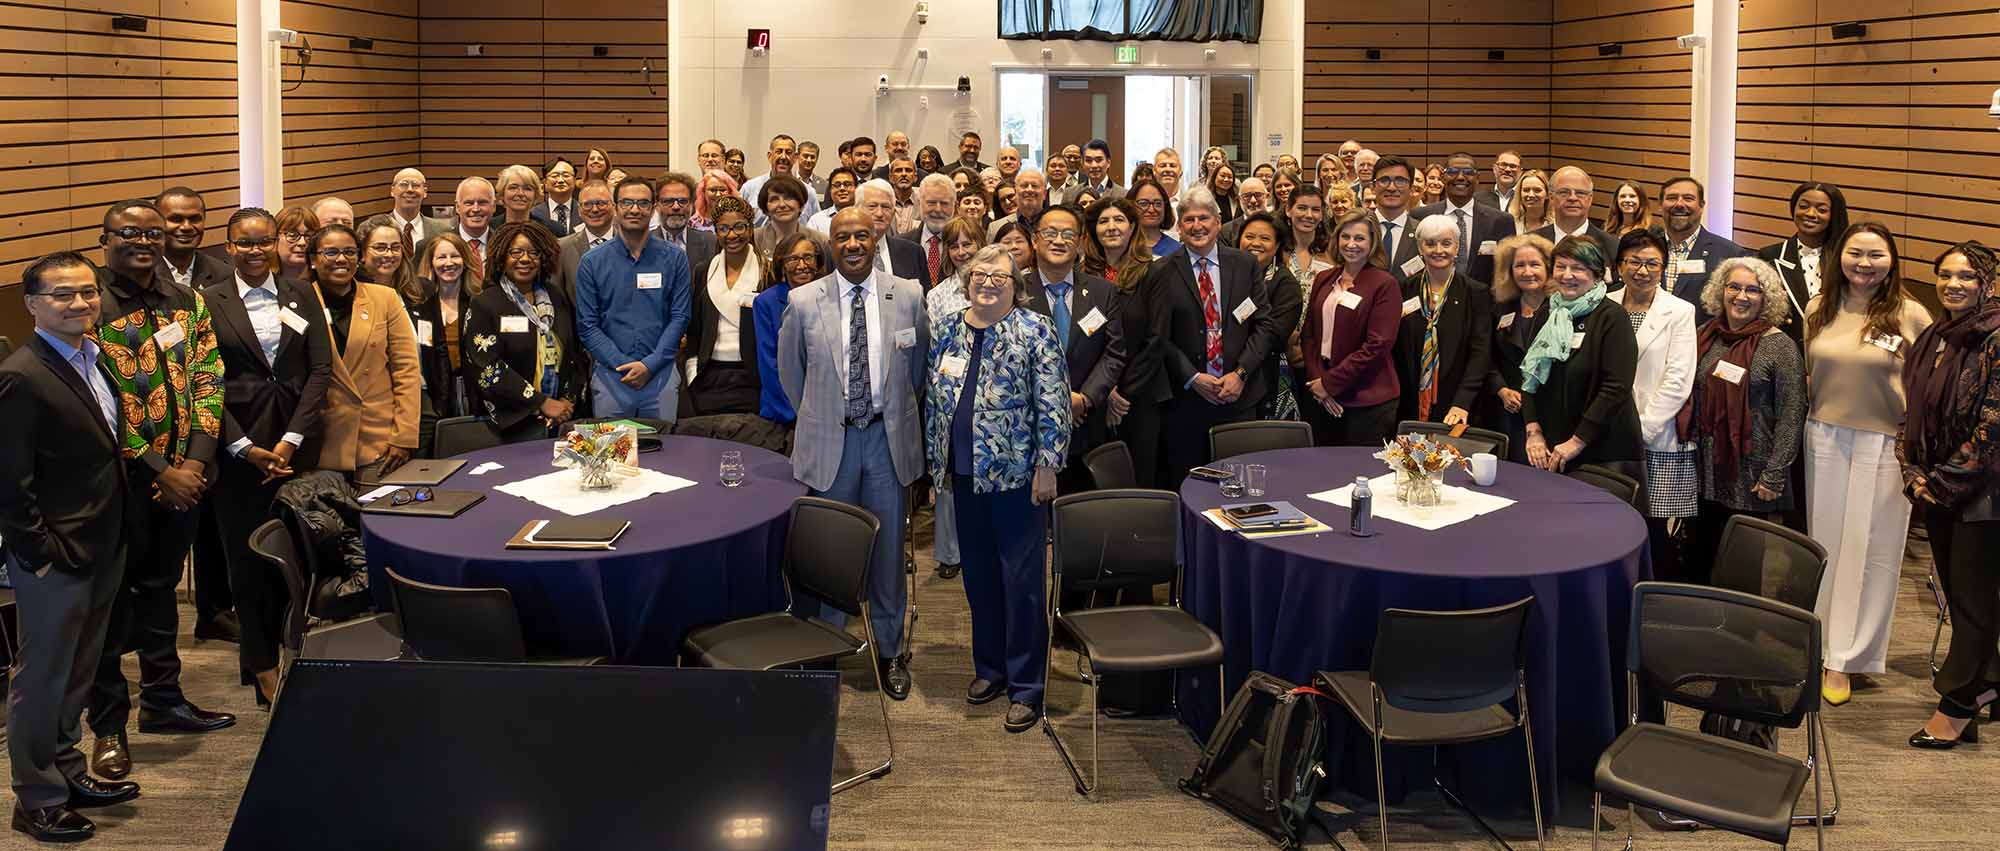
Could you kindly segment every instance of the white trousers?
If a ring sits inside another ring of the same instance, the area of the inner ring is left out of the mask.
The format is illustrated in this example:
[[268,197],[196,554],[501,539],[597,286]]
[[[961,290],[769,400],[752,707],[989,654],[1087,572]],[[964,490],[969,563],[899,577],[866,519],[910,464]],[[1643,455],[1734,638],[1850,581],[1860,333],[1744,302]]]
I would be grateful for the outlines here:
[[1892,436],[1807,420],[1805,430],[1808,459],[1805,482],[1810,536],[1828,551],[1828,560],[1815,611],[1823,623],[1825,668],[1846,673],[1883,673],[1912,506],[1902,492],[1902,479]]

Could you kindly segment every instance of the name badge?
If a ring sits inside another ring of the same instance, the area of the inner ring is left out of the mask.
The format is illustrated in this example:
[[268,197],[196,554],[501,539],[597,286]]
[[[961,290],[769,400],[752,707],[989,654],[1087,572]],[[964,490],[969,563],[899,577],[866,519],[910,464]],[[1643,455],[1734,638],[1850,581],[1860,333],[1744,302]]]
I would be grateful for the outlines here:
[[957,379],[963,378],[967,367],[967,357],[955,355],[948,355],[940,358],[939,372],[946,377]]
[[308,321],[288,307],[282,307],[277,315],[282,324],[296,334],[304,334],[308,327]]
[[1107,320],[1098,308],[1094,307],[1081,319],[1076,323],[1086,336],[1093,335],[1095,331],[1105,324]]
[[1403,275],[1406,277],[1414,275],[1423,269],[1423,260],[1421,256],[1414,256],[1400,266]]
[[1361,307],[1362,300],[1360,296],[1351,290],[1344,290],[1336,296],[1337,302],[1337,306],[1353,310],[1357,310]]
[[636,287],[641,290],[658,289],[662,288],[662,277],[661,273],[638,273],[636,276]]
[[1682,275],[1691,274],[1706,274],[1706,263],[1705,258],[1690,258],[1682,261],[1677,268],[1677,272]]
[[1511,327],[1518,315],[1514,313],[1509,313],[1502,316],[1498,321],[1497,329],[1506,329]]
[[1720,361],[1716,364],[1713,374],[1717,377],[1733,385],[1740,384],[1747,372],[1744,367],[1724,361]]
[[1781,257],[1776,262],[1781,267],[1788,269],[1795,269],[1796,265],[1791,261]]
[[1898,351],[1903,340],[1900,336],[1879,334],[1869,338],[1868,342],[1892,354]]
[[416,323],[416,329],[419,345],[423,347],[430,347],[434,345],[434,329],[431,320],[419,319]]
[[1489,256],[1494,254],[1496,247],[1496,241],[1492,240],[1485,240],[1480,243],[1477,250],[1478,255],[1485,256]]
[[1572,350],[1580,349],[1584,343],[1585,337],[1585,332],[1579,331],[1574,332],[1570,340],[1570,346]]
[[1404,301],[1402,307],[1402,315],[1406,317],[1416,312],[1421,309],[1421,303],[1419,297],[1412,296]]
[[186,329],[178,322],[161,326],[151,338],[159,349],[163,351],[176,347],[186,340]]
[[1238,323],[1244,322],[1247,318],[1256,313],[1257,308],[1252,299],[1246,297],[1231,313]]
[[912,348],[915,344],[915,339],[914,328],[904,328],[896,332],[894,336],[894,340],[897,347],[903,349]]
[[527,333],[529,329],[529,322],[526,316],[502,316],[500,323],[500,332],[505,333]]

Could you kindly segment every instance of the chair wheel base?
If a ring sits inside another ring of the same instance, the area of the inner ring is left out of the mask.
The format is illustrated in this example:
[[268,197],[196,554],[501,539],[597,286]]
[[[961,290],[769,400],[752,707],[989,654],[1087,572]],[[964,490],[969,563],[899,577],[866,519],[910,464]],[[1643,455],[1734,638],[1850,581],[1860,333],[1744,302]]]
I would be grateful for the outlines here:
[[868,777],[871,779],[880,779],[889,775],[893,769],[892,765],[869,773]]

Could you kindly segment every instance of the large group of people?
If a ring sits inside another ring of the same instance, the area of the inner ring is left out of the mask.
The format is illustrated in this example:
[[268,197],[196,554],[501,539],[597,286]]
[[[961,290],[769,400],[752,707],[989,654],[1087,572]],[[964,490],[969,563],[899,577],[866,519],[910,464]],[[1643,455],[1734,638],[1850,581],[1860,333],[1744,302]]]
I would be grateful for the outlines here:
[[[647,178],[618,169],[603,150],[458,181],[448,220],[425,215],[431,187],[414,167],[392,175],[388,211],[357,223],[346,199],[230,215],[221,256],[203,252],[204,200],[183,187],[105,211],[102,262],[59,251],[27,269],[22,290],[37,330],[0,369],[0,417],[17,429],[0,449],[0,525],[24,634],[8,704],[17,829],[41,839],[88,837],[92,826],[75,810],[132,798],[122,654],[139,655],[141,730],[201,732],[235,721],[192,705],[179,690],[174,586],[211,508],[233,608],[197,625],[240,640],[242,674],[261,705],[276,696],[284,585],[246,546],[280,483],[304,470],[336,470],[362,486],[431,451],[432,424],[446,417],[478,416],[505,442],[549,439],[578,417],[755,416],[790,430],[794,473],[814,494],[863,506],[881,521],[868,590],[879,672],[892,699],[911,690],[901,544],[913,504],[935,498],[938,574],[963,580],[972,622],[971,704],[1008,697],[1004,729],[1026,731],[1040,720],[1046,651],[1044,504],[1092,485],[1081,456],[1113,439],[1125,442],[1141,486],[1171,488],[1208,457],[1211,427],[1254,419],[1302,419],[1319,445],[1376,446],[1413,420],[1505,433],[1511,460],[1560,473],[1595,464],[1640,481],[1657,577],[1708,583],[1724,520],[1740,513],[1799,525],[1829,552],[1817,610],[1825,625],[1825,701],[1848,702],[1854,677],[1882,672],[1911,506],[1930,534],[1955,633],[1935,683],[1942,699],[1911,745],[1949,748],[1995,695],[2000,606],[1990,554],[2000,543],[2000,322],[1994,251],[1966,241],[1936,257],[1939,315],[1905,292],[1898,240],[1880,222],[1854,221],[1837,186],[1807,182],[1792,194],[1794,236],[1755,252],[1704,228],[1705,187],[1691,176],[1620,185],[1605,197],[1581,167],[1532,168],[1513,150],[1492,159],[1488,184],[1467,152],[1426,163],[1346,142],[1304,171],[1290,154],[1253,167],[1212,148],[1195,161],[1165,149],[1121,175],[1106,141],[1062,145],[1041,165],[1004,146],[988,166],[977,132],[935,148],[898,133],[839,142],[837,166],[819,175],[821,146],[780,134],[766,144],[766,173],[747,177],[743,152],[713,138],[696,146],[693,170]],[[85,709],[94,735],[88,761],[76,750]]]

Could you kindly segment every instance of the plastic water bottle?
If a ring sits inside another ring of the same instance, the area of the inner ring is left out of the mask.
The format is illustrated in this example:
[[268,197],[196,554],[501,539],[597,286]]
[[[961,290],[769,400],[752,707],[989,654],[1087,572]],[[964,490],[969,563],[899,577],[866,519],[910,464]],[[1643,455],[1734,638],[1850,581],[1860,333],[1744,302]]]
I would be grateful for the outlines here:
[[1356,537],[1368,537],[1373,535],[1372,524],[1373,515],[1372,494],[1367,477],[1357,477],[1350,498],[1350,534]]

